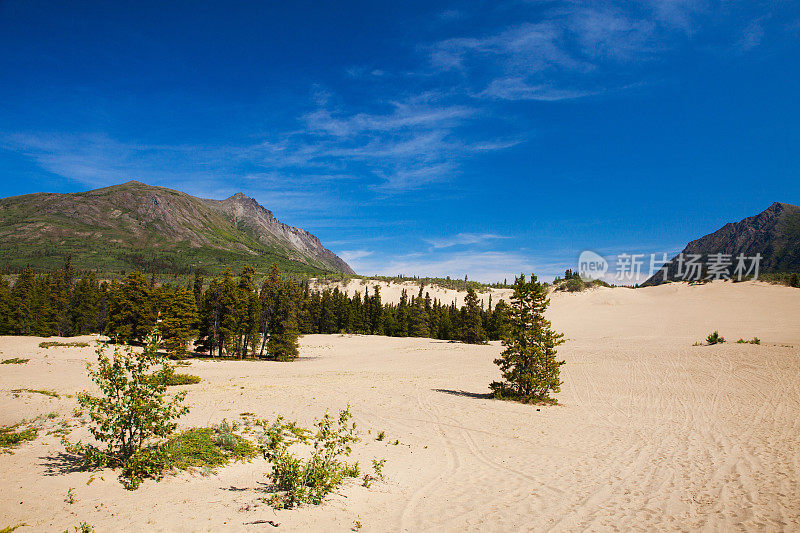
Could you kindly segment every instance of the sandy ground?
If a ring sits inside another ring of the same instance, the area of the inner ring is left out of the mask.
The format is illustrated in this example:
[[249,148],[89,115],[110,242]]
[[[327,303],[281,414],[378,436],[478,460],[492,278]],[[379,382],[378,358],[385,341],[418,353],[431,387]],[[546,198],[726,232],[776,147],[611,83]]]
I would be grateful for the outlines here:
[[[643,289],[600,289],[583,294],[555,294],[550,314],[554,326],[565,332],[562,405],[542,408],[492,400],[481,396],[499,372],[492,363],[501,346],[470,346],[426,339],[397,339],[367,336],[312,335],[302,339],[302,359],[294,363],[194,361],[188,370],[204,379],[188,389],[192,410],[182,425],[206,425],[250,411],[268,419],[282,413],[307,424],[326,410],[351,404],[364,438],[353,456],[366,466],[371,458],[386,458],[386,480],[366,489],[351,481],[320,506],[278,512],[261,502],[267,467],[263,460],[223,468],[213,475],[182,473],[159,482],[148,481],[136,492],[125,491],[112,472],[74,472],[60,455],[59,438],[45,434],[0,458],[0,527],[25,522],[18,531],[62,531],[86,520],[99,531],[222,530],[348,531],[359,521],[365,531],[412,531],[745,530],[798,531],[800,522],[800,290],[754,283],[718,283],[702,286],[673,285]],[[31,357],[26,365],[0,365],[0,425],[52,412],[60,415],[44,424],[75,423],[73,394],[88,386],[83,363],[93,357],[92,348],[39,349],[37,338],[0,338],[0,358]],[[691,346],[715,328],[730,340],[760,336],[763,345]],[[53,389],[62,395],[57,399],[34,393],[10,393],[15,388]],[[77,500],[71,504],[64,500],[71,486]],[[381,443],[374,438],[382,429],[388,437]],[[86,428],[77,428],[71,438],[79,438]]]

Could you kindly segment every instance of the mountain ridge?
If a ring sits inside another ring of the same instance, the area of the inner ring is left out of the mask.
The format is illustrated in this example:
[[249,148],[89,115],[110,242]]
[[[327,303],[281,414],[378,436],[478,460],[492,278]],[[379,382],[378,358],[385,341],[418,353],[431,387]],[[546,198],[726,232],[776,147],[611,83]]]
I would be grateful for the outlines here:
[[[667,281],[680,280],[676,259],[680,254],[689,255],[700,254],[704,260],[711,254],[730,254],[734,261],[737,255],[742,254],[747,258],[760,254],[759,272],[767,274],[800,271],[800,207],[789,203],[775,202],[764,211],[736,222],[729,222],[714,232],[689,242],[678,256],[673,257],[667,268]],[[658,273],[646,281],[643,285],[656,285],[664,282],[664,273]]]
[[[311,273],[338,272],[354,274],[349,265],[323,246],[317,237],[304,230],[290,226],[276,219],[270,211],[242,193],[238,193],[225,200],[201,199],[173,189],[130,181],[122,184],[76,193],[36,193],[0,199],[0,265],[7,267],[33,266],[40,268],[52,268],[70,254],[76,266],[101,270],[128,270],[136,268],[161,272],[218,271],[250,264],[264,270],[275,261],[285,271]],[[250,207],[237,211],[239,204]]]

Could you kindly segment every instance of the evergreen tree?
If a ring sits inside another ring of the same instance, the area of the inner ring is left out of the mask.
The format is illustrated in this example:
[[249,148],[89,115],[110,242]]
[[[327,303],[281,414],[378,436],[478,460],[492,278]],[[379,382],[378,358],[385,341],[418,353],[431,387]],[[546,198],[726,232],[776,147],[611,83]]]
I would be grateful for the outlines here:
[[10,285],[6,279],[0,276],[0,335],[11,335],[15,333],[15,328],[13,310],[13,302]]
[[156,324],[157,310],[152,296],[153,290],[141,272],[135,271],[127,276],[123,282],[115,287],[110,297],[107,330],[108,335],[116,341],[128,344],[132,342],[142,342],[150,333]]
[[463,315],[460,338],[463,342],[471,344],[485,344],[487,341],[487,336],[482,324],[481,311],[478,298],[474,289],[470,287],[467,291],[467,295],[465,299],[465,304],[463,308]]
[[75,285],[72,298],[73,304],[71,310],[72,333],[76,335],[83,335],[102,331],[100,323],[101,302],[102,296],[100,286],[94,273],[88,273],[81,278]]
[[284,284],[279,292],[275,307],[272,327],[267,344],[267,351],[270,357],[279,361],[290,361],[296,358],[299,352],[299,345],[298,341],[299,333],[296,317],[296,307],[292,297],[291,290],[288,284]]
[[511,299],[508,328],[502,342],[505,349],[495,363],[500,367],[504,381],[493,382],[490,386],[497,397],[510,397],[527,402],[533,401],[556,402],[549,395],[560,391],[560,366],[565,363],[556,359],[556,347],[563,342],[563,335],[553,331],[550,322],[545,319],[544,314],[549,302],[546,290],[533,274],[527,283],[523,274],[515,280],[513,295]]
[[17,279],[11,292],[12,321],[14,332],[19,335],[32,335],[31,326],[32,315],[31,310],[31,303],[35,280],[35,275],[29,267],[24,269]]
[[217,278],[213,278],[209,285],[208,289],[203,293],[198,330],[198,338],[195,343],[201,352],[208,352],[212,357],[219,344],[219,337],[220,319],[222,312],[221,304],[222,290],[221,286]]
[[178,359],[185,357],[187,344],[191,338],[197,335],[196,324],[198,319],[194,293],[183,287],[174,287],[166,285],[159,290],[162,309],[160,313],[159,332],[167,350],[171,357]]

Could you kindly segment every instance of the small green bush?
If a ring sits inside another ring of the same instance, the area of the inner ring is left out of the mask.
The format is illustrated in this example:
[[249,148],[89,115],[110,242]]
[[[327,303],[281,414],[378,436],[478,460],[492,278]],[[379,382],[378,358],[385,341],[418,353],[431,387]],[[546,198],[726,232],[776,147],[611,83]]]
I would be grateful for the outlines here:
[[195,384],[199,383],[201,380],[199,376],[188,374],[173,374],[169,377],[167,385],[170,386],[186,385]]
[[234,433],[230,425],[224,422],[217,426],[202,428],[192,428],[172,437],[165,445],[164,449],[168,456],[168,466],[180,469],[185,469],[193,467],[204,467],[213,468],[225,465],[232,461],[240,461],[249,460],[258,455],[260,451],[258,447],[246,439]]
[[88,347],[89,344],[85,342],[67,342],[49,341],[41,342],[39,345],[40,348],[48,349],[52,347]]
[[11,359],[6,359],[2,361],[0,361],[0,364],[24,364],[30,361],[28,360],[30,359],[16,358],[9,358]]
[[24,442],[34,440],[38,434],[37,429],[29,427],[24,429],[18,430],[21,424],[19,424],[12,426],[0,426],[0,451],[7,452],[12,448]]
[[[351,445],[359,440],[355,423],[349,423],[352,416],[348,407],[340,412],[338,418],[334,419],[327,413],[315,423],[316,433],[312,436],[311,431],[299,427],[294,423],[284,423],[282,416],[269,426],[264,423],[265,430],[262,447],[263,455],[272,465],[270,476],[273,487],[273,495],[269,502],[276,508],[291,508],[304,503],[319,504],[331,492],[341,484],[345,477],[357,477],[359,472],[357,464],[348,464],[342,460],[351,453]],[[311,447],[310,457],[303,461],[288,450],[294,444],[304,444]]]
[[708,345],[713,345],[726,342],[725,338],[719,335],[718,331],[714,331],[713,333],[708,335],[706,339]]
[[58,393],[54,391],[50,390],[42,389],[37,389],[23,388],[21,389],[12,389],[11,392],[17,394],[25,392],[35,394],[39,394],[54,398],[58,398],[60,397]]
[[384,431],[380,431],[376,439],[378,441],[382,441],[385,439],[385,435],[386,436]]
[[761,343],[760,339],[757,337],[752,338],[754,339],[749,340],[745,340],[741,338],[740,339],[736,341],[736,343],[741,344],[749,344],[760,345]]
[[85,392],[80,394],[78,398],[81,407],[88,410],[92,421],[90,432],[98,442],[105,444],[105,449],[99,449],[91,445],[71,444],[64,440],[68,452],[81,456],[85,466],[118,467],[122,470],[121,479],[128,489],[136,489],[143,479],[149,477],[160,479],[169,457],[163,446],[151,441],[170,437],[177,427],[176,419],[187,412],[189,408],[181,405],[187,392],[183,391],[170,398],[166,397],[166,387],[174,371],[165,358],[157,352],[157,344],[150,339],[142,352],[135,351],[129,346],[116,346],[111,359],[105,353],[105,347],[97,348],[98,362],[95,370],[89,369],[89,375],[101,391],[101,397],[94,397]]

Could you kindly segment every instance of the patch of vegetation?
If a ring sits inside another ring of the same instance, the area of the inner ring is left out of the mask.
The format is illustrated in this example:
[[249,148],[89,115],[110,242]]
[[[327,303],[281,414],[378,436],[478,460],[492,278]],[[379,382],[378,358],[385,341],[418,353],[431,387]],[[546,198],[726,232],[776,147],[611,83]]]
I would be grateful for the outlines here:
[[35,428],[29,427],[17,430],[23,425],[21,423],[11,426],[0,426],[0,452],[9,452],[11,448],[15,447],[24,442],[33,440],[37,437],[38,432]]
[[706,341],[708,345],[713,345],[727,342],[726,339],[719,334],[718,331],[715,331],[707,336]]
[[759,276],[759,281],[763,281],[768,283],[782,285],[796,288],[800,288],[800,275],[796,272],[788,273],[790,272],[783,272],[781,273],[761,273]]
[[737,344],[749,344],[760,345],[761,343],[760,339],[757,337],[755,337],[750,340],[745,340],[741,338],[736,341]]
[[386,459],[377,460],[373,459],[372,461],[373,475],[365,474],[363,478],[362,485],[367,488],[371,487],[372,482],[376,480],[383,480],[384,476],[382,471],[384,464],[385,466]]
[[[94,533],[95,529],[91,525],[84,521],[79,524],[79,525],[74,527],[73,532],[76,533]],[[66,530],[64,533],[68,533]]]
[[554,291],[567,292],[581,292],[588,289],[596,287],[612,287],[612,285],[602,280],[598,280],[584,281],[577,272],[567,269],[563,278],[556,277],[551,285]]
[[173,369],[165,357],[158,352],[156,343],[151,338],[142,352],[135,351],[129,346],[116,346],[112,358],[105,355],[105,347],[98,348],[98,363],[95,369],[90,369],[88,374],[101,391],[101,396],[94,397],[84,392],[79,395],[79,404],[89,412],[92,423],[89,431],[97,441],[105,445],[104,449],[80,443],[71,444],[64,440],[68,452],[78,455],[86,467],[102,467],[121,468],[121,478],[127,489],[136,489],[144,478],[161,479],[169,457],[162,444],[152,442],[157,439],[167,439],[173,434],[177,426],[176,419],[189,411],[187,407],[182,405],[186,392],[182,391],[169,398],[165,394]]
[[386,436],[384,431],[380,431],[377,437],[376,438],[377,441],[382,441],[384,440]]
[[[359,477],[358,463],[348,464],[344,460],[351,452],[351,445],[359,440],[356,431],[356,424],[350,422],[352,417],[349,407],[340,412],[336,420],[327,413],[315,423],[316,432],[312,436],[312,432],[293,423],[284,423],[282,416],[269,426],[263,424],[265,430],[262,447],[263,456],[273,465],[270,475],[273,494],[269,501],[272,506],[278,508],[291,508],[304,503],[320,504],[327,495],[338,487],[346,477]],[[288,450],[295,444],[304,444],[310,447],[310,457],[304,461]]]
[[249,460],[259,455],[260,449],[242,436],[235,434],[232,426],[224,422],[217,426],[202,428],[192,428],[170,438],[164,446],[164,450],[168,457],[166,466],[179,469],[187,469],[193,467],[204,467],[213,468],[223,466],[233,461],[242,461]]
[[87,342],[68,342],[50,341],[40,342],[39,347],[41,348],[48,349],[52,347],[77,347],[81,348],[90,346]]
[[12,526],[3,527],[5,528],[0,529],[0,533],[11,533],[15,531],[15,530],[19,528],[28,525],[24,523],[20,523]]
[[11,392],[17,394],[25,392],[30,393],[39,394],[54,398],[58,398],[61,396],[56,392],[51,390],[43,389],[38,389],[23,388],[19,389],[12,389]]
[[199,376],[188,374],[177,374],[173,373],[168,379],[168,386],[189,385],[198,383],[202,380]]
[[30,361],[28,360],[30,359],[16,358],[9,358],[11,359],[6,359],[2,361],[0,361],[0,364],[24,364]]

